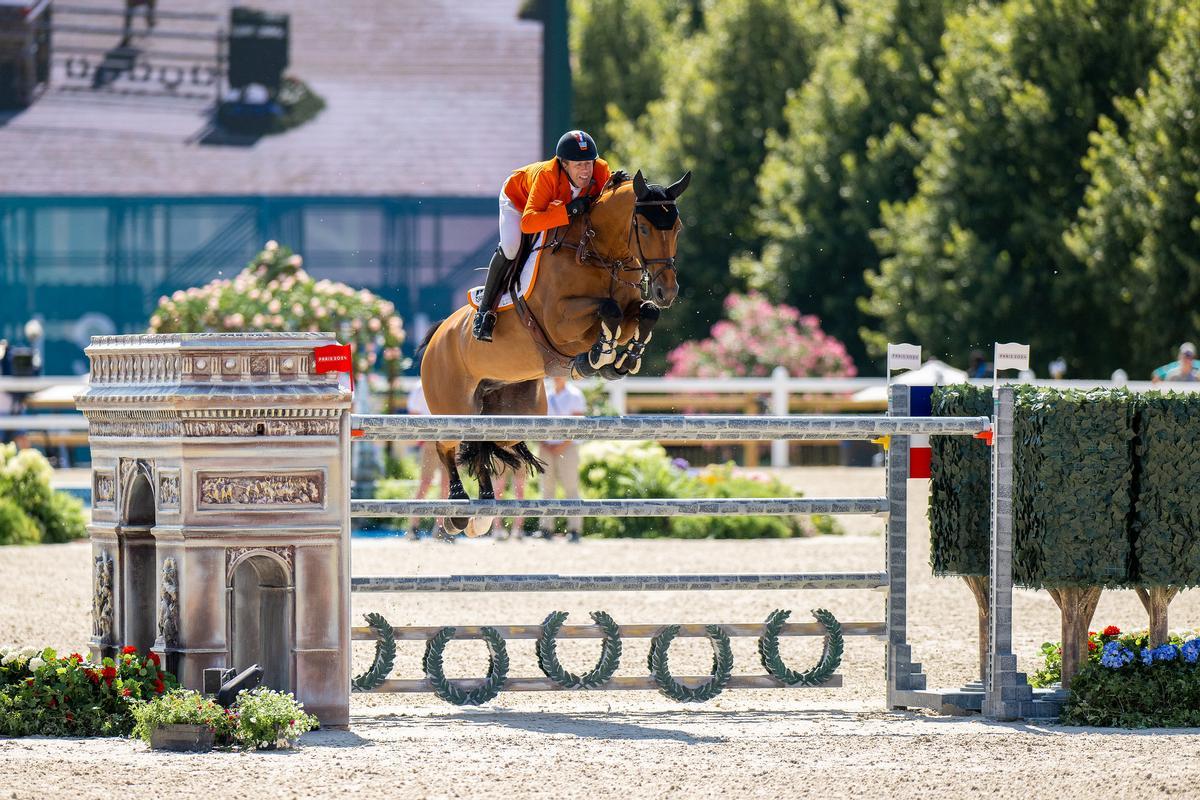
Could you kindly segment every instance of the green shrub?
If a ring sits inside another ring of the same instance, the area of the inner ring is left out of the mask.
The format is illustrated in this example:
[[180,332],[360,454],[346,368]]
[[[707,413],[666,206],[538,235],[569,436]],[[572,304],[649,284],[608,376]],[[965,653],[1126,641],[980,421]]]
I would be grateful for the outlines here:
[[[82,504],[77,498],[51,489],[52,468],[41,452],[31,449],[17,451],[15,445],[0,446],[0,544],[24,544],[41,542],[56,543],[78,539],[87,535],[85,517]],[[32,524],[34,534],[31,539],[28,523]],[[13,513],[13,507],[22,514]]]
[[233,711],[224,708],[212,700],[193,690],[177,689],[143,703],[136,704],[131,712],[135,721],[131,736],[149,744],[152,732],[159,727],[175,724],[200,725],[206,726],[214,732],[214,740],[219,744],[228,744],[233,738],[236,725],[236,717]]
[[279,746],[288,746],[304,733],[318,727],[317,718],[303,712],[303,705],[295,700],[294,695],[263,687],[239,693],[236,703],[236,726],[233,737],[244,747],[259,749],[273,749]]
[[25,544],[37,544],[41,539],[41,532],[36,522],[28,515],[22,509],[14,500],[0,496],[0,545]]
[[387,479],[417,480],[419,477],[419,465],[415,459],[404,454],[393,456],[388,453],[385,457],[385,465],[384,472]]
[[[990,511],[991,471],[991,450],[982,442],[969,436],[931,436],[932,462],[929,501],[929,517],[931,541],[930,562],[935,575],[968,576],[986,576],[989,571],[991,523]],[[992,416],[993,410],[991,387],[964,384],[934,388],[932,398],[932,415],[937,416]]]

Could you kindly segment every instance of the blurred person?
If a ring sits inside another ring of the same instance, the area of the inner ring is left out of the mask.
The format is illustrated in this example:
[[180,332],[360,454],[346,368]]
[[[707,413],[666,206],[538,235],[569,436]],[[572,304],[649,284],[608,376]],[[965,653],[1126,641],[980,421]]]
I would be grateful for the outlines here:
[[[542,480],[543,498],[554,499],[558,488],[562,487],[564,499],[579,499],[579,446],[576,441],[542,441],[541,454],[547,465]],[[583,393],[563,377],[552,378],[554,390],[547,393],[549,416],[585,416],[587,407]],[[582,531],[582,517],[574,516],[567,519],[568,542],[579,542]],[[547,518],[540,519],[539,528],[545,538],[552,538],[557,518]]]
[[499,195],[499,223],[500,243],[492,257],[473,322],[473,336],[480,341],[491,342],[497,318],[495,307],[515,268],[523,235],[539,234],[569,224],[577,216],[586,211],[612,176],[622,183],[630,178],[623,170],[612,173],[607,162],[599,157],[594,140],[586,131],[574,130],[564,133],[557,144],[554,157],[546,161],[532,163],[515,170],[506,180]]
[[[526,498],[527,473],[524,468],[515,470],[507,466],[493,475],[493,483],[494,495],[496,499],[502,499],[507,489],[511,477],[514,497],[520,501]],[[511,519],[511,536],[517,540],[523,539],[525,519],[522,515]],[[504,517],[498,516],[493,520],[492,534],[495,539],[505,539],[509,537],[510,532],[505,530],[503,523]]]
[[985,354],[981,350],[975,349],[969,353],[969,365],[967,371],[969,378],[986,378],[991,374]]
[[[418,442],[419,477],[418,484],[414,499],[423,499],[432,485],[435,473],[441,472],[441,497],[449,496],[449,478],[437,454],[435,441]],[[409,415],[431,415],[421,384],[419,380],[407,397],[406,410]],[[414,542],[418,540],[418,528],[419,518],[410,516],[408,527],[409,534]],[[436,528],[440,526],[440,520],[434,522]]]
[[1191,382],[1200,380],[1200,376],[1195,359],[1196,355],[1195,345],[1190,342],[1185,342],[1180,346],[1176,361],[1162,366],[1154,370],[1151,377],[1152,382]]

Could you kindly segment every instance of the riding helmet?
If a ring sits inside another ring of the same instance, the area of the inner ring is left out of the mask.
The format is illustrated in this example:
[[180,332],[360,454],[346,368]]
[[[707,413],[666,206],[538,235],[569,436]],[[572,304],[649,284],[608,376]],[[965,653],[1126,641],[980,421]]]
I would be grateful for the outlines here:
[[580,130],[572,130],[564,134],[558,142],[556,149],[556,155],[560,160],[569,161],[583,161],[594,160],[598,157],[597,150],[594,140],[587,132]]

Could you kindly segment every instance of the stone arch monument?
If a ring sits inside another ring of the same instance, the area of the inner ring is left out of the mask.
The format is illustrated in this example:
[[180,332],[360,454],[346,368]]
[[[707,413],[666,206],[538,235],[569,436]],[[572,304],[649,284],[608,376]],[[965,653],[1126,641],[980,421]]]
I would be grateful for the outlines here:
[[333,335],[310,333],[144,335],[95,337],[88,349],[92,381],[77,403],[88,420],[93,466],[93,621],[92,654],[102,657],[125,645],[157,651],[186,687],[201,689],[204,669],[263,665],[265,685],[293,692],[327,726],[348,726],[350,629],[349,464],[350,392],[339,385],[337,373],[316,373],[313,348],[335,343]]

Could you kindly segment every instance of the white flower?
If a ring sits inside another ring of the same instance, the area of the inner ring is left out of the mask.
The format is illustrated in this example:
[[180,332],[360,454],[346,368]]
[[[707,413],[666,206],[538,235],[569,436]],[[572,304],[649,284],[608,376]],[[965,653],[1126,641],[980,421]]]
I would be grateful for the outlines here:
[[303,261],[302,257],[298,253],[290,257],[287,262],[288,266],[298,267],[302,265]]
[[31,647],[28,647],[21,650],[20,654],[23,659],[28,659],[39,654],[41,652],[35,648]]
[[0,665],[7,665],[15,662],[18,656],[17,652],[6,652],[0,660]]
[[28,663],[28,667],[31,671],[35,671],[46,663],[42,658],[38,657],[33,657]]
[[268,311],[272,314],[278,314],[282,307],[280,301],[277,299],[272,299],[268,305]]
[[268,252],[273,252],[278,249],[279,245],[275,240],[269,240],[263,248]]

